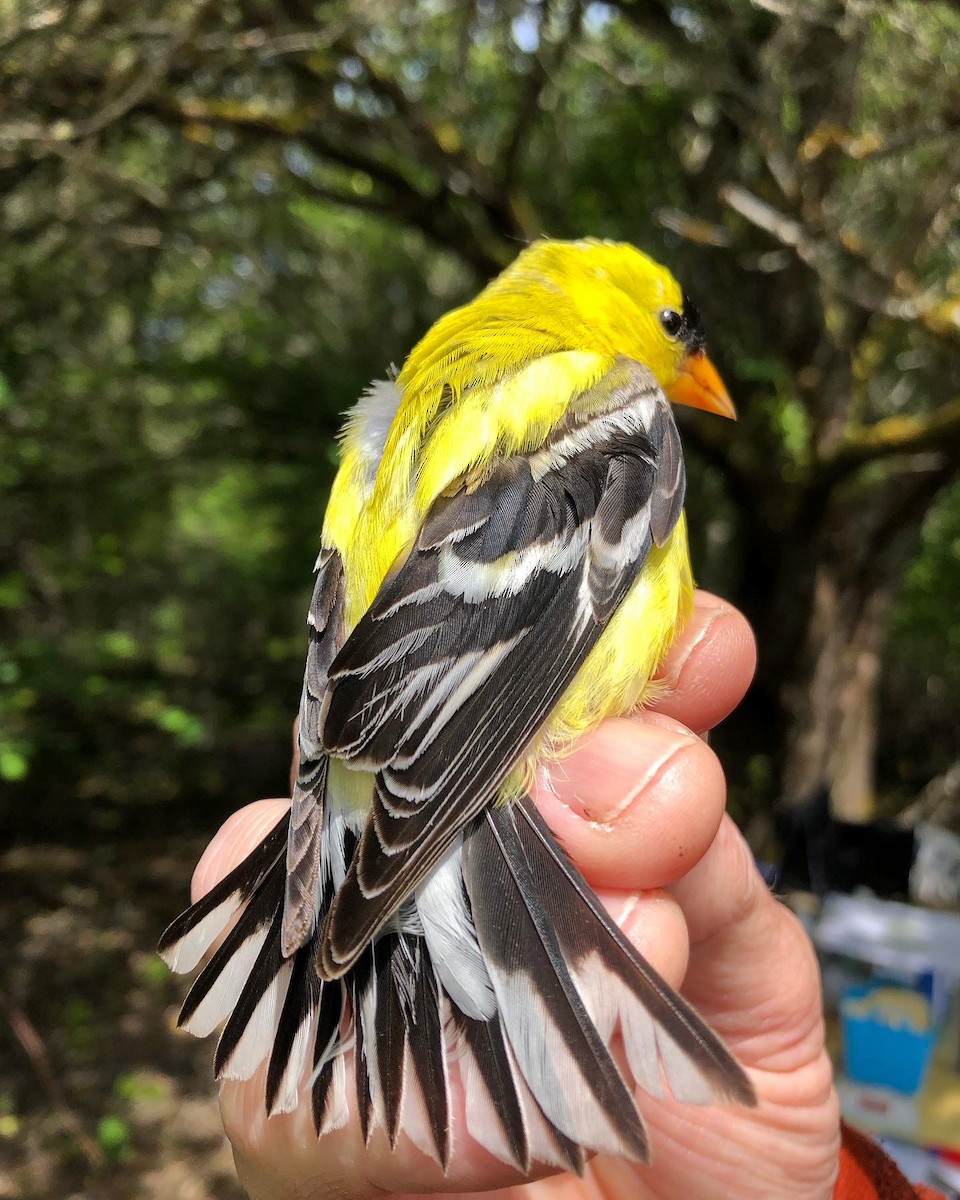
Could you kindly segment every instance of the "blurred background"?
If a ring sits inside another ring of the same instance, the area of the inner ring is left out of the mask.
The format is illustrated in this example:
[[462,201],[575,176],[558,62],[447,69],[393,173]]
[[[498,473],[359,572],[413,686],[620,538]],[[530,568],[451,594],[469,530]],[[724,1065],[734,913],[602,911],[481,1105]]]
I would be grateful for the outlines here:
[[196,853],[226,813],[261,795],[284,794],[305,639],[304,618],[341,415],[371,378],[384,376],[439,313],[466,299],[537,235],[627,238],[669,264],[704,312],[710,350],[741,412],[738,425],[683,413],[697,579],[741,606],[757,628],[761,666],[751,696],[714,738],[729,777],[732,806],[760,854],[777,857],[774,815],[826,794],[838,819],[960,824],[960,106],[960,11],[948,0],[218,0],[0,0],[0,748],[1,930],[13,952],[0,967],[0,1196],[238,1196],[217,1130],[208,1049],[170,1035],[179,988],[152,957],[157,934],[182,905]]

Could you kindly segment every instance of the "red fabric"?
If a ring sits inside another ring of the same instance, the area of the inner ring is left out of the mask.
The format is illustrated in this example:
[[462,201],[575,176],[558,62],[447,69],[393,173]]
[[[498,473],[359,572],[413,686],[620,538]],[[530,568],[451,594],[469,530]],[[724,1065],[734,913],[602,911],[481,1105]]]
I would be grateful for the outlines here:
[[842,1140],[839,1173],[834,1192],[834,1200],[943,1200],[942,1194],[923,1184],[915,1185],[906,1180],[895,1164],[874,1140],[844,1123],[842,1127]]

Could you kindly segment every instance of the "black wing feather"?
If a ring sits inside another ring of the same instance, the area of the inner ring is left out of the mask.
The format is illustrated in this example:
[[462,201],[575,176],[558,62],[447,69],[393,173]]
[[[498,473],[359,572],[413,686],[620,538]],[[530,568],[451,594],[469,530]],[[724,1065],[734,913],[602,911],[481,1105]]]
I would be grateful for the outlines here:
[[330,665],[343,642],[345,590],[344,567],[340,553],[326,548],[318,557],[316,582],[308,616],[309,640],[300,707],[298,731],[299,765],[291,806],[286,859],[286,878],[282,924],[282,950],[288,958],[309,939],[315,929],[320,863],[320,854],[328,760],[320,741],[320,728]]

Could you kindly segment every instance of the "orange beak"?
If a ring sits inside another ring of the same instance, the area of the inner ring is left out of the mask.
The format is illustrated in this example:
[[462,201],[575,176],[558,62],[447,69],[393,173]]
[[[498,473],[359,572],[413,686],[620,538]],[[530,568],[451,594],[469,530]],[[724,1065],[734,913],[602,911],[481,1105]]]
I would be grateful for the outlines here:
[[666,389],[668,397],[672,402],[706,410],[731,419],[736,419],[735,407],[719,374],[703,350],[688,355],[682,362],[679,373],[673,384]]

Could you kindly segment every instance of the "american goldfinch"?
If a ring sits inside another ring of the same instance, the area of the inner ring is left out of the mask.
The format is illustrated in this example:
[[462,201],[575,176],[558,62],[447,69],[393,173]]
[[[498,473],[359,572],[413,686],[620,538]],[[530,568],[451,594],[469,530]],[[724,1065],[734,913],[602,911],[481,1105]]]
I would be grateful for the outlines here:
[[[265,1105],[271,1115],[309,1100],[320,1136],[347,1120],[346,1052],[352,1048],[358,1113],[366,1138],[379,1126],[394,1144],[402,1131],[446,1167],[451,1150],[451,1073],[459,1073],[469,1136],[524,1172],[535,1162],[580,1170],[590,1150],[648,1159],[648,1137],[630,1086],[692,1102],[754,1102],[753,1087],[727,1048],[626,940],[544,823],[528,796],[529,783],[607,715],[629,712],[655,692],[654,673],[691,607],[693,588],[684,517],[685,466],[669,399],[733,416],[733,405],[707,356],[699,313],[666,269],[626,243],[540,241],[530,246],[471,302],[443,316],[416,346],[394,380],[373,384],[348,417],[317,563],[299,721],[299,771],[290,811],[240,866],[166,930],[159,950],[173,970],[190,972],[229,925],[228,931],[188,993],[179,1022],[200,1037],[226,1020],[214,1060],[218,1077],[249,1079],[265,1061]],[[605,1045],[619,1027],[625,1046],[625,1080]]]

